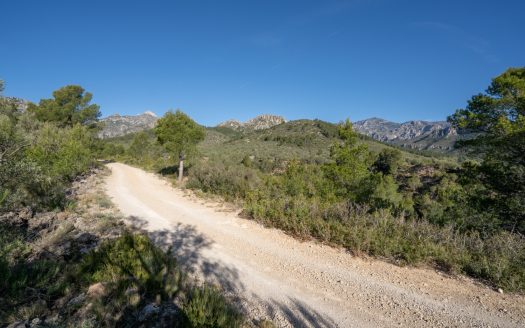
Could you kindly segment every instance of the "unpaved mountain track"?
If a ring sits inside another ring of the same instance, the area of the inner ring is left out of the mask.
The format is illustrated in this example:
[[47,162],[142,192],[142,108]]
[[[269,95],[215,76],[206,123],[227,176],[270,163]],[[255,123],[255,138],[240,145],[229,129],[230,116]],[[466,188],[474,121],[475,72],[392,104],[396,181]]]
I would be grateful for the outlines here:
[[525,297],[516,295],[500,294],[464,278],[451,278],[429,269],[399,267],[382,261],[357,258],[342,250],[310,242],[301,242],[274,229],[269,229],[249,220],[239,218],[236,213],[228,211],[220,204],[198,199],[181,190],[173,188],[165,181],[150,173],[119,163],[108,164],[113,173],[106,180],[107,193],[130,222],[146,230],[162,246],[174,245],[182,265],[199,269],[195,275],[213,283],[220,284],[233,295],[238,295],[239,301],[252,316],[270,318],[280,326],[311,327],[525,327]]

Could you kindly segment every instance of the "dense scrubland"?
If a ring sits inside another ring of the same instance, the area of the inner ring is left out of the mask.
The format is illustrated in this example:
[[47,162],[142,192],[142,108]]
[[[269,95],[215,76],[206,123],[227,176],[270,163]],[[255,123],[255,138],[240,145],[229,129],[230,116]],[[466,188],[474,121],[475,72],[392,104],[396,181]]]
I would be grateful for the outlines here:
[[[486,92],[473,96],[465,109],[459,110],[448,118],[455,127],[470,130],[479,136],[458,145],[469,156],[461,158],[428,153],[408,152],[376,142],[355,133],[349,120],[336,125],[318,120],[291,121],[268,129],[255,131],[237,131],[226,128],[207,128],[205,140],[198,145],[188,165],[186,187],[221,196],[242,206],[244,215],[268,226],[279,228],[300,238],[313,238],[326,243],[345,247],[353,253],[376,256],[404,265],[429,265],[451,273],[461,273],[480,279],[493,287],[522,292],[525,288],[525,218],[524,129],[525,69],[511,69],[494,79]],[[155,130],[110,140],[104,147],[105,156],[137,165],[168,175],[176,174],[177,157],[158,144]]]

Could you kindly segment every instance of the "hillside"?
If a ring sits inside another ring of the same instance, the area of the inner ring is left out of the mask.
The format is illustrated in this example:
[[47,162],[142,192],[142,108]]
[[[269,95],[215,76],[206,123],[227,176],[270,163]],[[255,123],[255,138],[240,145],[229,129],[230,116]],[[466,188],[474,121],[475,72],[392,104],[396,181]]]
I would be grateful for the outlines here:
[[[335,124],[319,120],[308,120],[304,119],[289,121],[266,129],[242,130],[221,126],[207,128],[205,140],[198,145],[199,153],[207,158],[212,158],[225,163],[239,164],[244,158],[248,157],[264,166],[278,166],[290,160],[295,159],[310,163],[323,163],[329,160],[330,147],[337,139],[337,128]],[[373,153],[378,153],[384,149],[398,148],[406,159],[418,163],[429,163],[433,162],[456,163],[456,158],[436,153],[424,154],[417,150],[406,149],[375,140],[363,134],[360,139]],[[137,133],[132,133],[120,136],[108,139],[113,143],[129,147]],[[145,129],[146,135],[150,143],[155,144],[155,135],[151,129]]]
[[[266,161],[277,162],[295,159],[311,163],[323,163],[329,160],[330,147],[337,139],[337,128],[335,124],[319,120],[304,120],[291,121],[271,127],[271,128],[240,133],[239,131],[222,127],[208,129],[205,141],[198,146],[204,156],[222,158],[222,161],[239,163],[244,157],[248,156],[259,161]],[[455,162],[454,158],[437,154],[425,155],[397,147],[406,159],[422,163],[428,163],[434,161]],[[384,149],[392,149],[392,146],[363,135],[360,140],[373,152],[378,153]]]
[[[397,123],[378,118],[372,118],[353,123],[356,131],[377,141],[416,151],[429,151],[435,153],[459,153],[453,146],[457,140],[468,138],[472,135],[462,131],[458,131],[451,127],[449,123],[444,121],[433,122],[417,120],[403,123]],[[294,143],[300,146],[311,145],[314,135],[322,136],[323,132],[319,131],[315,132],[309,130],[304,136],[301,130],[295,131],[293,127],[299,123],[291,123],[281,116],[266,114],[255,117],[245,122],[241,122],[233,119],[220,123],[212,129],[230,137],[238,137],[242,135],[249,140],[250,134],[274,128],[273,132],[262,133],[261,135],[272,141],[277,141],[280,145]],[[102,138],[112,138],[153,128],[158,118],[151,111],[138,115],[113,115],[102,119],[103,129],[98,135]],[[318,120],[297,120],[291,122],[322,122]],[[325,122],[325,126],[334,124]],[[313,142],[314,147],[317,142]]]

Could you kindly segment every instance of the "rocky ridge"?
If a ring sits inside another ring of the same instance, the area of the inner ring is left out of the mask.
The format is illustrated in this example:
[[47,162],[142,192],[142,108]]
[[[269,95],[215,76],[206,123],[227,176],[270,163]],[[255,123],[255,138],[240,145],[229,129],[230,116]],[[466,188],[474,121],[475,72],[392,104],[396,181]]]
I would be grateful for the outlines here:
[[449,151],[453,149],[454,142],[459,138],[460,133],[446,121],[427,121],[417,120],[400,123],[393,122],[379,118],[371,118],[353,123],[355,130],[372,138],[379,141],[396,144],[404,147],[416,149],[435,149]]
[[272,127],[286,122],[286,120],[284,117],[275,115],[267,114],[263,114],[249,120],[245,122],[240,122],[236,120],[232,119],[218,124],[217,127],[224,127],[229,128],[240,131],[241,130],[260,130],[267,129]]
[[109,138],[116,137],[153,128],[159,118],[151,111],[146,111],[145,113],[138,115],[122,115],[117,114],[109,116],[100,120],[103,124],[103,128],[98,134],[100,138]]

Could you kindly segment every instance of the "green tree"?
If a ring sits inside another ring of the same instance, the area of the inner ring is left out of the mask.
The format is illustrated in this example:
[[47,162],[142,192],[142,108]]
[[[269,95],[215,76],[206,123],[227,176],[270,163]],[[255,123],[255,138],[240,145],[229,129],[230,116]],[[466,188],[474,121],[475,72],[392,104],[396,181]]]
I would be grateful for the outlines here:
[[483,154],[483,159],[480,164],[468,163],[464,165],[466,182],[472,184],[481,183],[484,188],[476,188],[477,192],[471,196],[472,203],[483,213],[491,213],[500,226],[508,230],[525,233],[525,82],[525,67],[509,69],[494,79],[486,91],[472,97],[465,109],[460,109],[448,119],[455,127],[467,129],[481,133],[479,137],[464,144],[471,146],[477,151]]
[[[490,139],[516,132],[524,129],[525,123],[525,67],[519,68],[511,68],[492,80],[491,84],[488,88],[485,93],[480,93],[474,96],[469,100],[466,108],[457,110],[454,114],[449,117],[449,120],[455,127],[469,129],[475,131],[487,133]],[[485,141],[486,134],[476,139]]]
[[188,116],[178,109],[174,114],[172,111],[167,112],[161,119],[159,119],[155,128],[155,133],[160,144],[164,146],[168,151],[174,153],[179,159],[179,181],[182,181],[183,175],[184,162],[185,158],[195,152],[197,144],[205,138],[205,130]]
[[137,159],[141,159],[148,155],[148,153],[151,149],[151,145],[150,141],[146,132],[143,131],[136,134],[133,138],[131,145],[129,146],[128,153],[133,158]]
[[336,187],[336,193],[342,196],[350,196],[354,195],[362,180],[367,177],[370,173],[368,169],[370,160],[370,154],[366,145],[358,142],[358,134],[353,130],[352,123],[347,119],[344,123],[340,124],[338,132],[341,142],[335,143],[330,150],[330,156],[334,162],[325,165],[325,172],[328,178],[333,181]]
[[382,209],[388,209],[393,212],[397,210],[402,210],[401,206],[403,199],[402,195],[398,191],[399,188],[394,179],[391,175],[385,175],[378,173],[373,173],[363,180],[359,189],[358,202],[369,205],[373,210]]
[[396,174],[402,159],[402,154],[399,150],[386,148],[380,152],[373,165],[374,170],[382,173],[386,175],[391,175]]
[[98,105],[90,103],[92,99],[92,94],[84,90],[81,86],[75,85],[68,85],[53,92],[53,99],[41,99],[38,105],[30,104],[28,110],[34,113],[38,120],[46,122],[54,122],[61,127],[72,126],[78,123],[84,125],[94,126],[101,114]]

